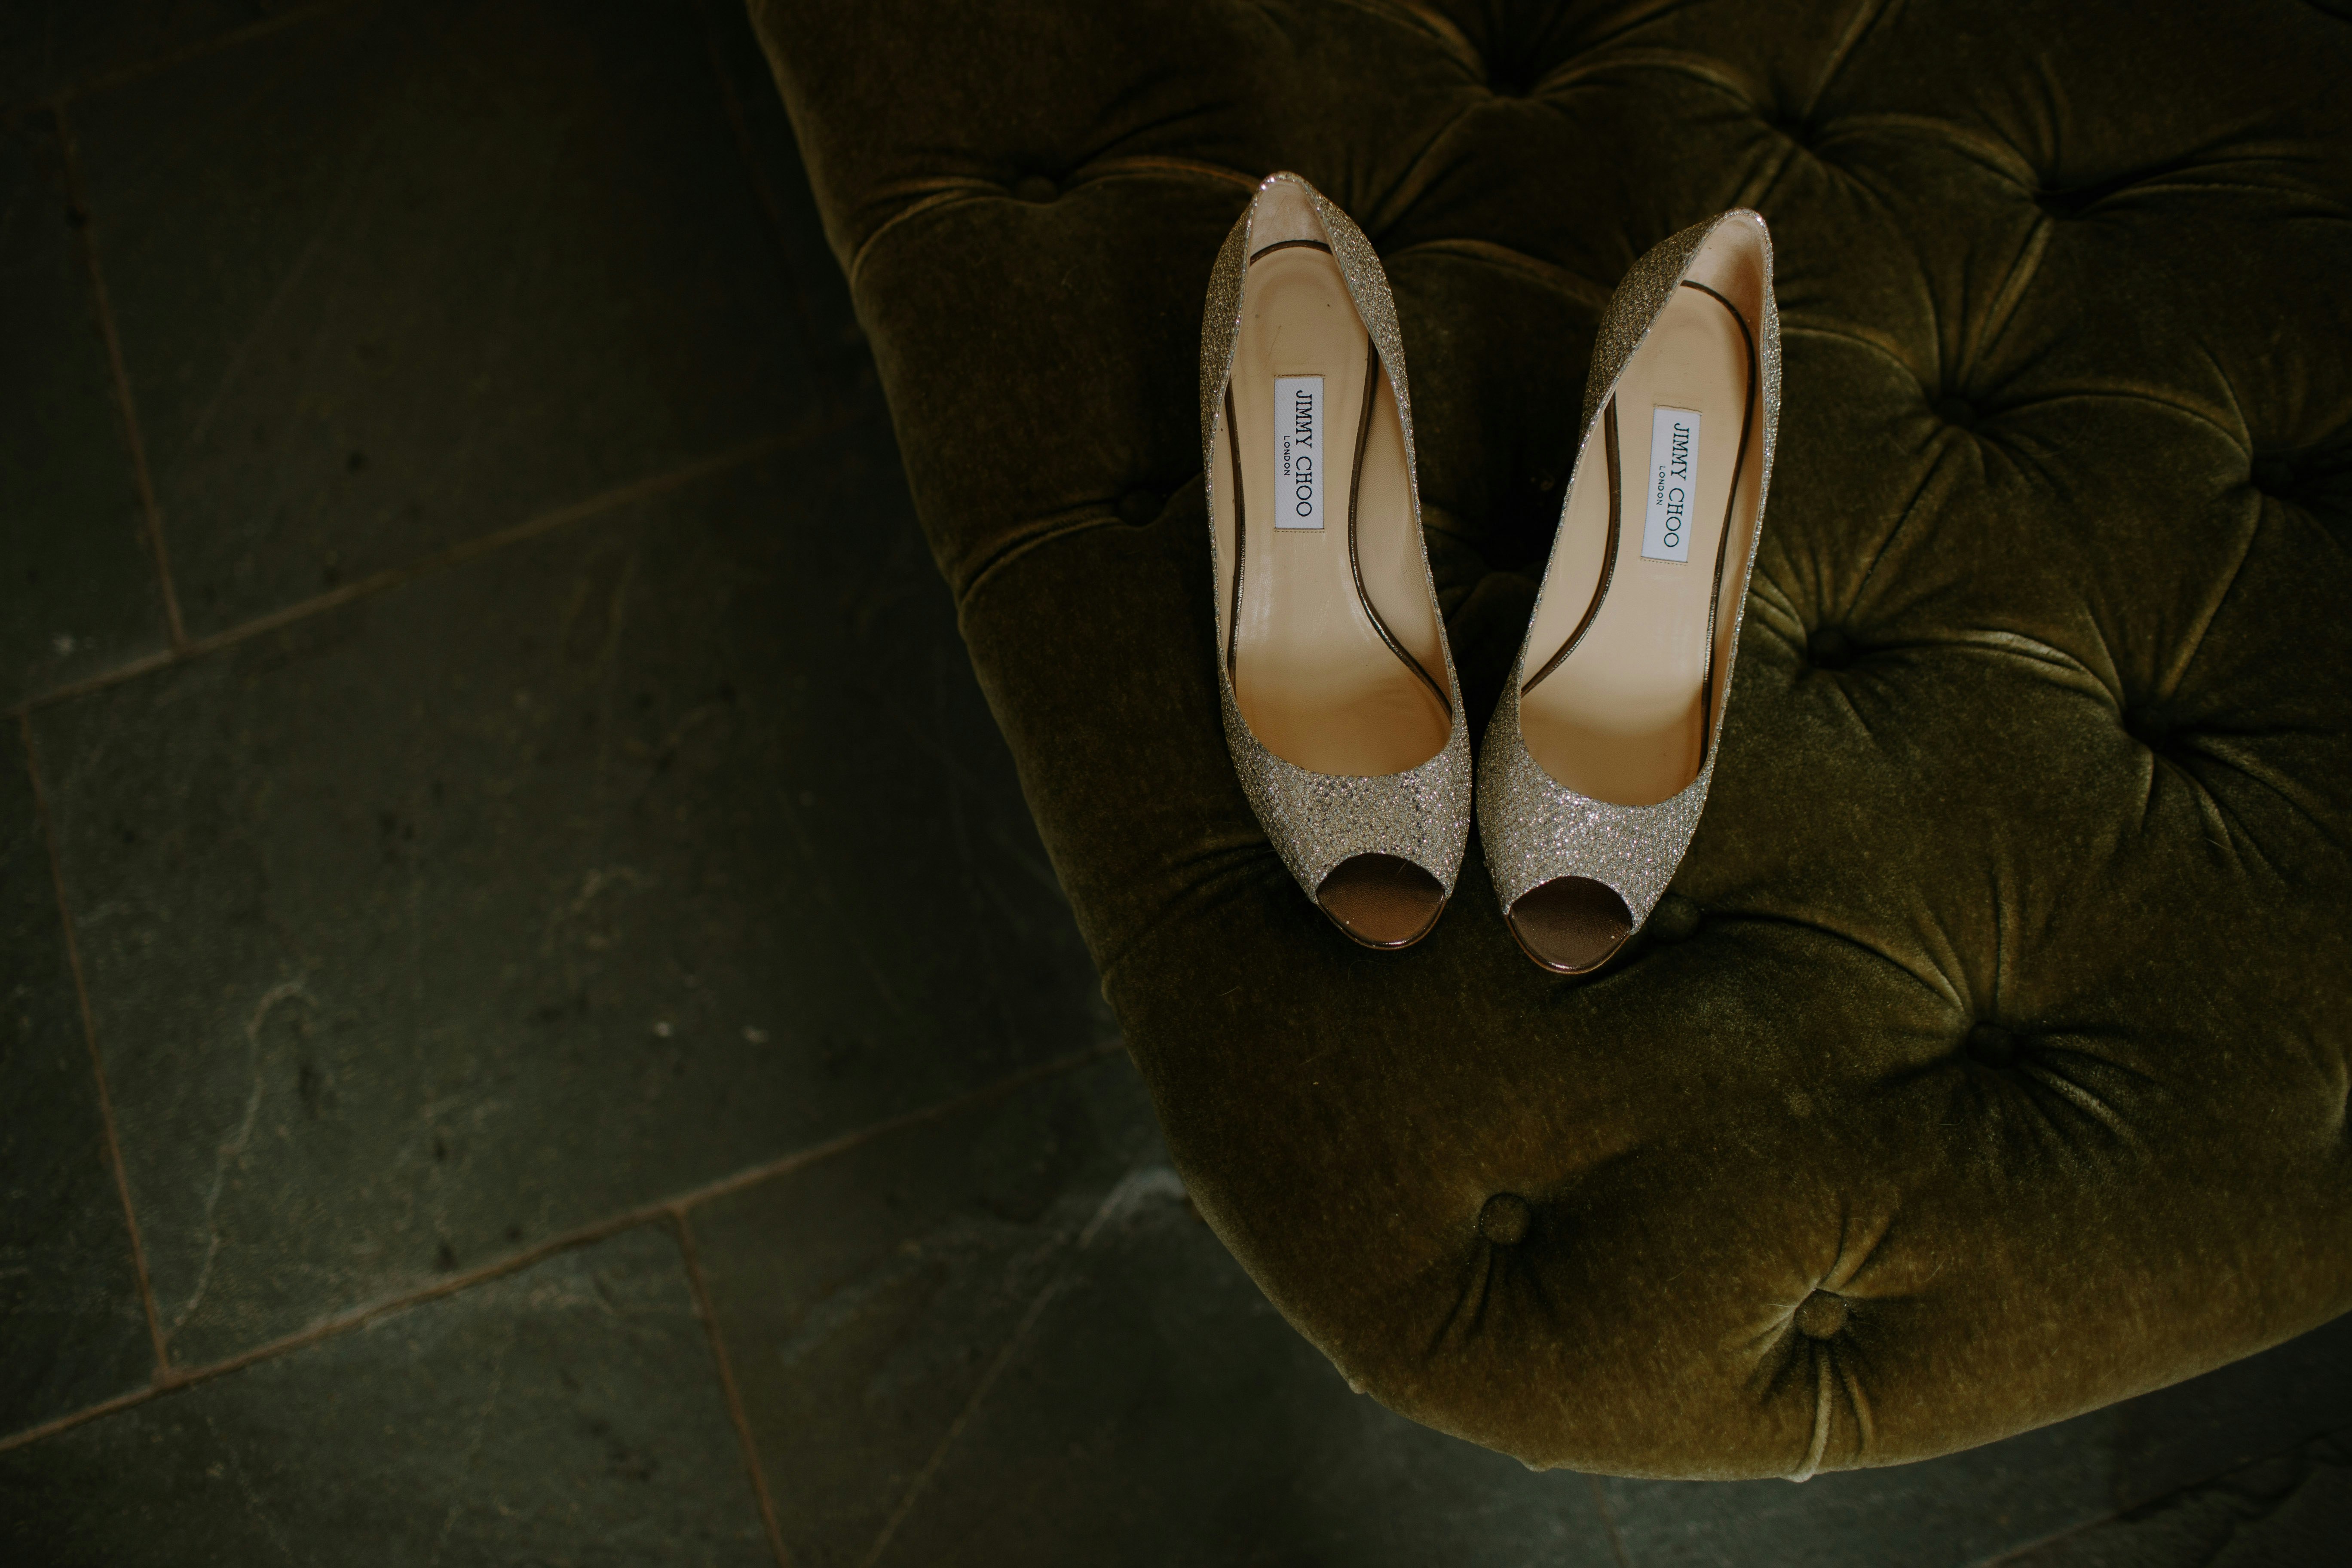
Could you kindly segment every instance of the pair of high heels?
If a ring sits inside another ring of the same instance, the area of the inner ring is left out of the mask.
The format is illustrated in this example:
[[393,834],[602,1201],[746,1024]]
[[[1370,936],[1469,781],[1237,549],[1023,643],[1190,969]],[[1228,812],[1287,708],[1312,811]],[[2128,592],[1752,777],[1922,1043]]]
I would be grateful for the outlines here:
[[1634,264],[1605,310],[1588,384],[1580,444],[1542,590],[1474,773],[1463,703],[1422,535],[1411,402],[1393,299],[1376,253],[1354,223],[1297,174],[1266,178],[1224,244],[1211,277],[1202,337],[1202,420],[1216,593],[1217,658],[1223,722],[1237,773],[1270,840],[1303,889],[1348,937],[1374,949],[1407,948],[1433,929],[1455,887],[1475,806],[1490,875],[1514,937],[1533,962],[1559,974],[1591,974],[1621,952],[1664,892],[1694,834],[1710,784],[1765,500],[1779,405],[1780,356],[1769,234],[1759,214],[1736,209],[1669,237]]

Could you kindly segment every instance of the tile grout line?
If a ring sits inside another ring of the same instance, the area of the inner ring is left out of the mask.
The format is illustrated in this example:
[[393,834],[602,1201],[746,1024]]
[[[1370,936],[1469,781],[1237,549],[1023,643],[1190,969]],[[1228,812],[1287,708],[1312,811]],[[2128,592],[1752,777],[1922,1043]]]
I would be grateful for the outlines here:
[[1073,1236],[1066,1231],[1051,1250],[1068,1252],[1043,1286],[999,1351],[920,1470],[908,1485],[862,1560],[861,1568],[875,1568],[999,1378],[1047,1307],[1070,1282],[1077,1266],[1076,1255],[1088,1249],[1103,1224],[1113,1214],[1129,1179],[1138,1173],[1131,1169],[1122,1180],[1113,1183],[1088,1222]]
[[[2002,1568],[2025,1561],[2044,1548],[2170,1505],[2189,1492],[2206,1490],[2243,1470],[2301,1452],[2336,1435],[2333,1432],[2322,1432],[2301,1438],[2286,1447],[2241,1459],[2223,1468],[2176,1484],[2166,1490],[2125,1506],[2109,1506],[2105,1512],[1971,1561],[1968,1568]],[[2340,1429],[2352,1434],[2352,1426]]]
[[1587,1477],[1611,1546],[1616,1568],[1631,1568],[1630,1560],[1601,1477],[1587,1473]]
[[317,0],[313,4],[296,7],[261,20],[171,47],[149,58],[99,68],[89,75],[54,89],[44,95],[0,108],[0,115],[37,107],[54,108],[89,95],[129,84],[216,52],[226,50],[338,11],[356,8],[362,0]]
[[673,1201],[676,1206],[687,1209],[812,1165],[883,1136],[912,1128],[989,1101],[1049,1078],[1081,1068],[1124,1048],[1123,1043],[1114,1040],[1034,1066],[951,1099],[893,1116],[811,1147],[716,1180]]
[[[1967,1568],[2001,1568],[2020,1562],[2044,1548],[2113,1524],[2135,1510],[2127,1509],[2110,1509],[2107,1512],[2000,1551],[1990,1556],[1975,1559]],[[2198,1482],[2191,1482],[2138,1507],[2148,1507],[2166,1502],[2181,1494],[2212,1483],[2221,1477],[2215,1476]]]
[[131,459],[145,536],[156,572],[170,646],[175,653],[186,649],[188,640],[173,577],[157,495],[131,384],[117,321],[99,260],[92,214],[75,138],[61,100],[49,106],[58,140],[70,212],[76,226],[79,250],[109,361],[117,408]]
[[658,1203],[642,1205],[568,1231],[478,1268],[452,1275],[417,1290],[351,1309],[280,1338],[207,1365],[174,1370],[171,1376],[151,1387],[0,1438],[0,1452],[21,1447],[96,1418],[214,1379],[363,1326],[367,1323],[527,1268],[564,1251],[607,1238],[623,1231],[661,1218],[668,1205]]
[[730,1417],[736,1432],[772,1554],[779,1568],[791,1568],[791,1559],[782,1534],[780,1523],[758,1454],[749,1418],[734,1374],[693,1236],[689,1215],[683,1206],[675,1206],[669,1211],[698,1313],[705,1326]]
[[12,711],[20,714],[107,689],[177,664],[187,663],[300,621],[449,569],[509,546],[525,542],[629,504],[656,497],[771,455],[841,432],[873,412],[854,402],[840,410],[537,514],[505,528],[468,539],[216,632],[192,638],[166,651],[148,655],[84,679],[47,689],[19,702]]
[[100,1417],[364,1326],[370,1322],[525,1269],[562,1252],[588,1245],[824,1161],[879,1138],[975,1107],[1060,1074],[1081,1068],[1124,1047],[1115,1040],[1029,1068],[961,1094],[888,1118],[667,1198],[644,1204],[559,1234],[513,1254],[406,1293],[352,1308],[285,1336],[205,1366],[175,1369],[151,1386],[0,1437],[0,1454]]
[[920,1470],[910,1481],[861,1562],[861,1568],[875,1568],[1003,1373],[1064,1284],[1065,1275],[1058,1273],[1042,1288],[995,1356]]
[[47,847],[56,901],[96,1088],[106,1155],[115,1180],[125,1219],[132,1265],[154,1358],[153,1381],[149,1390],[129,1397],[142,1397],[169,1384],[172,1370],[121,1152],[109,1082],[97,1039],[92,1009],[66,888],[59,838],[48,805],[29,716],[20,712],[17,722],[37,815]]

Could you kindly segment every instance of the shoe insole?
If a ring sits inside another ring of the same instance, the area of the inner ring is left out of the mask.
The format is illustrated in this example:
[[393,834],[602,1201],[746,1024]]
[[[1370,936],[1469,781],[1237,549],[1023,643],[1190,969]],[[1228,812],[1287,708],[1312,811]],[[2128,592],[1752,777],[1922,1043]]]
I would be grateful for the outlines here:
[[1283,239],[1279,212],[1254,225],[1257,255],[1249,268],[1224,418],[1213,454],[1221,559],[1220,627],[1242,715],[1261,742],[1284,760],[1318,773],[1372,776],[1407,771],[1436,756],[1448,740],[1451,715],[1437,690],[1444,668],[1412,500],[1396,401],[1337,267],[1320,240]]
[[1734,593],[1753,527],[1759,459],[1749,451],[1755,363],[1748,332],[1731,303],[1711,289],[1685,283],[1671,300],[1623,374],[1566,503],[1546,589],[1533,619],[1520,707],[1521,735],[1534,761],[1558,783],[1594,799],[1633,806],[1669,799],[1695,779],[1702,763],[1713,702],[1718,594],[1727,576]]

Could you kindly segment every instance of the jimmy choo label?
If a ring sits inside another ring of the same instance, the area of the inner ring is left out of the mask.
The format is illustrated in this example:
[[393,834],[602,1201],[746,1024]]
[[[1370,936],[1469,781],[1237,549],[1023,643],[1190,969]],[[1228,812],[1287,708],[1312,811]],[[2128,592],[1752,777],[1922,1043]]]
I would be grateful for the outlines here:
[[1696,411],[1661,405],[1654,407],[1642,554],[1643,558],[1686,564],[1689,552],[1690,526],[1696,495],[1697,457],[1702,416]]
[[1276,459],[1275,525],[1277,529],[1321,530],[1324,526],[1325,463],[1324,422],[1325,377],[1318,376],[1277,376],[1275,380],[1275,431]]

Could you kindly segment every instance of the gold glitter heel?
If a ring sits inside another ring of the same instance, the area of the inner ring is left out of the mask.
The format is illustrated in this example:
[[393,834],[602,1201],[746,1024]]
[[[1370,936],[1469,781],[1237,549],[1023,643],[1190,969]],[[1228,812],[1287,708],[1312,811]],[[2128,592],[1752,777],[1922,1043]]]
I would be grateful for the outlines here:
[[1221,703],[1228,744],[1243,785],[1276,850],[1311,899],[1351,940],[1380,949],[1405,948],[1427,934],[1453,892],[1465,844],[1474,795],[1466,724],[1423,540],[1405,367],[1391,295],[1376,254],[1356,226],[1296,174],[1269,176],[1225,241],[1211,277],[1202,333],[1202,418],[1216,603]]
[[1733,210],[1668,238],[1635,263],[1605,310],[1587,389],[1582,437],[1544,583],[1527,637],[1484,743],[1476,808],[1489,871],[1513,935],[1534,963],[1559,974],[1589,974],[1605,966],[1643,925],[1681,864],[1708,794],[1769,485],[1780,408],[1780,358],[1769,229],[1758,213]]

